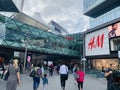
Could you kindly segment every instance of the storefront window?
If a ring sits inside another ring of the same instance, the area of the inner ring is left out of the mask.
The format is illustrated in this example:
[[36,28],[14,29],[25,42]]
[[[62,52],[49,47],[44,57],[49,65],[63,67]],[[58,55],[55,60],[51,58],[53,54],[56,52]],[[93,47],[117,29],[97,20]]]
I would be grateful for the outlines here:
[[112,51],[116,51],[120,50],[120,38],[119,37],[117,38],[110,39],[110,50]]
[[93,61],[93,65],[96,69],[101,70],[103,66],[106,70],[107,67],[108,69],[110,64],[115,64],[117,69],[118,65],[118,59],[94,59]]

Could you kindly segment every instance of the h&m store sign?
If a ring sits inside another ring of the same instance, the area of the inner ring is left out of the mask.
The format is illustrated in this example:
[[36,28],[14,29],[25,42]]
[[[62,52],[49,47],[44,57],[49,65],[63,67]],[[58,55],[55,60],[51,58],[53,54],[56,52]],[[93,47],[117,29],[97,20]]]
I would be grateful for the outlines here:
[[108,36],[108,32],[107,28],[103,28],[103,29],[93,32],[87,34],[85,38],[85,44],[86,56],[99,55],[109,54],[109,43]]
[[104,42],[104,36],[106,35],[102,34],[101,35],[95,36],[93,36],[90,40],[88,44],[88,49],[91,50],[95,48],[95,49],[98,48],[103,48]]

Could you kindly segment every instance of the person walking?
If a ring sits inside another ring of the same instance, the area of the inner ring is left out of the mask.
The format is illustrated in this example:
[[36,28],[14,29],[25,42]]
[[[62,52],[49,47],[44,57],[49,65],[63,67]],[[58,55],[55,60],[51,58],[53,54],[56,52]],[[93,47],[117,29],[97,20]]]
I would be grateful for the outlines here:
[[49,90],[47,89],[48,81],[47,74],[44,74],[44,77],[42,78],[43,82],[43,90]]
[[53,76],[53,73],[54,67],[52,63],[49,68],[49,72],[50,76]]
[[114,71],[112,74],[113,79],[113,83],[110,85],[109,86],[107,90],[120,90],[120,72],[118,71]]
[[61,86],[63,90],[65,90],[65,84],[68,77],[68,68],[65,64],[64,61],[60,67],[59,71],[60,77]]
[[38,89],[40,82],[40,77],[42,73],[42,71],[39,65],[40,64],[36,64],[36,65],[33,69],[35,73],[34,72],[33,81],[33,90],[38,90]]
[[85,74],[81,69],[80,66],[79,68],[76,72],[76,78],[78,85],[78,90],[83,90],[83,85]]
[[107,89],[111,83],[112,85],[113,79],[112,74],[115,70],[116,67],[115,64],[110,64],[110,67],[106,70],[105,71],[105,77],[107,80]]
[[76,79],[76,72],[78,69],[78,64],[75,64],[73,68],[74,81],[74,84],[77,84]]
[[9,77],[8,77],[6,90],[16,90],[17,84],[20,85],[20,69],[18,65],[18,61],[19,60],[15,59],[13,60],[13,64],[9,65],[4,74],[5,75],[8,71],[9,73]]
[[102,67],[101,70],[101,74],[100,72],[101,78],[103,78],[105,77],[105,67]]
[[0,81],[3,77],[3,72],[4,72],[1,64],[0,69]]

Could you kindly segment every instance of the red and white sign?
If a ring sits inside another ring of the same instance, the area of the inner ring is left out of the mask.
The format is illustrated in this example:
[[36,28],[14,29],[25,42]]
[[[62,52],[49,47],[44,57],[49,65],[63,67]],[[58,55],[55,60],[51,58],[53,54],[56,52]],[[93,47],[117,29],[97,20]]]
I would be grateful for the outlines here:
[[86,52],[86,56],[99,55],[109,54],[109,48],[108,33],[107,28],[105,28],[94,32],[88,33],[85,38],[85,44]]
[[101,35],[95,36],[94,36],[91,38],[89,43],[88,44],[88,49],[92,50],[94,48],[103,48],[104,42],[104,34]]

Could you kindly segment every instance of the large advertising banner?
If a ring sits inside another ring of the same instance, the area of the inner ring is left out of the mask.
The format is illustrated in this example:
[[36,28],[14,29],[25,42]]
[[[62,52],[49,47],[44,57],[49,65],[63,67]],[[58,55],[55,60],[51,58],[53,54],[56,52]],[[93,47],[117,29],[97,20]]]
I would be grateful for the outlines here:
[[116,23],[115,23],[107,27],[107,28],[109,32],[108,31],[108,36],[110,39],[109,38],[110,42],[110,51],[118,51],[120,47],[120,37],[117,36],[120,36],[120,22]]
[[86,56],[101,55],[109,54],[110,53],[109,48],[109,42],[108,33],[108,29],[107,28],[103,28],[103,29],[93,32],[87,34],[85,38],[85,44]]
[[115,23],[109,26],[108,25],[108,29],[109,33],[108,34],[109,38],[116,37],[116,36],[120,36],[120,22],[116,23]]

